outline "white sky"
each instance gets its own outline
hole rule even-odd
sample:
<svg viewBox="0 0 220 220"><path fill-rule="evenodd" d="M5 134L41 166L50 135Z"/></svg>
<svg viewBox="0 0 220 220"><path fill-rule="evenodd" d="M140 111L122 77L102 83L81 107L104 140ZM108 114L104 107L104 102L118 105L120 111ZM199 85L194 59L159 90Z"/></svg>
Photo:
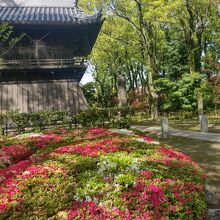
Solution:
<svg viewBox="0 0 220 220"><path fill-rule="evenodd" d="M84 85L89 82L94 81L93 77L92 76L92 70L90 65L89 65L81 81L81 84Z"/></svg>

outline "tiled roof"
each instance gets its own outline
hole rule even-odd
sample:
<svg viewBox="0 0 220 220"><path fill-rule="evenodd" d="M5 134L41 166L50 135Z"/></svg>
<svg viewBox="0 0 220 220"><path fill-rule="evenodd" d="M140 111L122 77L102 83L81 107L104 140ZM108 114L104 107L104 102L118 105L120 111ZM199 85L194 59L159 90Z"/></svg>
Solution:
<svg viewBox="0 0 220 220"><path fill-rule="evenodd" d="M101 13L99 13L95 15L85 15L80 8L76 7L0 7L0 22L8 22L12 24L82 24L95 23L100 21L101 19Z"/></svg>
<svg viewBox="0 0 220 220"><path fill-rule="evenodd" d="M0 0L0 6L5 7L74 7L77 5L77 1L75 0Z"/></svg>

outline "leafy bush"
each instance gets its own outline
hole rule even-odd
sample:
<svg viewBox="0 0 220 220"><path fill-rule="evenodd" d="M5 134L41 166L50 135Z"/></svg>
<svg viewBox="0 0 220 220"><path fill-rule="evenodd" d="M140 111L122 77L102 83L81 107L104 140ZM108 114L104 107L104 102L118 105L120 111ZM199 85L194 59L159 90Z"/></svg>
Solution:
<svg viewBox="0 0 220 220"><path fill-rule="evenodd" d="M63 129L52 130L40 136L20 139L14 138L14 146L7 146L3 143L3 147L0 151L0 220L44 219L52 220L57 219L118 219L182 219L186 220L197 219L205 220L206 204L204 190L204 185L206 177L199 165L192 161L190 157L161 144L143 134L119 129L110 130L99 128L69 130Z"/></svg>

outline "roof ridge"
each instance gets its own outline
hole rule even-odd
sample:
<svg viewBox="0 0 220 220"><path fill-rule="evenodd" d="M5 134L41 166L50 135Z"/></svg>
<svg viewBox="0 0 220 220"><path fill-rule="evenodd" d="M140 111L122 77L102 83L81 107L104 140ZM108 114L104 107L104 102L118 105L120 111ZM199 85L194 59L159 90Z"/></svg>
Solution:
<svg viewBox="0 0 220 220"><path fill-rule="evenodd" d="M76 7L78 1L76 0L0 0L0 6L10 7L11 6L17 6L32 7L30 6L37 7L63 7L67 6L72 7Z"/></svg>
<svg viewBox="0 0 220 220"><path fill-rule="evenodd" d="M82 10L79 6L70 7L68 6L1 6L0 4L0 8L70 8L75 9L76 8Z"/></svg>

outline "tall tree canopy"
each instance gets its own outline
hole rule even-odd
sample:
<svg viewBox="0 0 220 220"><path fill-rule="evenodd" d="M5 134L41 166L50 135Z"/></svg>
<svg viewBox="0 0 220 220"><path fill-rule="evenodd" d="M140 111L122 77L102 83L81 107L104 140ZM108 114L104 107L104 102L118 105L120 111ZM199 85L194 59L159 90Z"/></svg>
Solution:
<svg viewBox="0 0 220 220"><path fill-rule="evenodd" d="M158 114L158 110L163 111L195 111L197 108L197 97L203 97L207 108L212 106L213 96L214 91L209 79L219 73L220 35L219 31L220 27L220 18L217 11L218 0L150 0L108 0L106 1L94 0L89 1L81 0L79 4L90 12L102 9L105 16L104 26L92 55L91 56L91 61L94 67L94 76L97 94L105 99L108 97L108 104L102 100L101 105L114 105L118 93L117 78L118 74L125 74L127 78L127 93L139 92L143 95L142 101L149 103L147 111L151 113L152 118L157 118ZM139 95L136 99L140 99Z"/></svg>

